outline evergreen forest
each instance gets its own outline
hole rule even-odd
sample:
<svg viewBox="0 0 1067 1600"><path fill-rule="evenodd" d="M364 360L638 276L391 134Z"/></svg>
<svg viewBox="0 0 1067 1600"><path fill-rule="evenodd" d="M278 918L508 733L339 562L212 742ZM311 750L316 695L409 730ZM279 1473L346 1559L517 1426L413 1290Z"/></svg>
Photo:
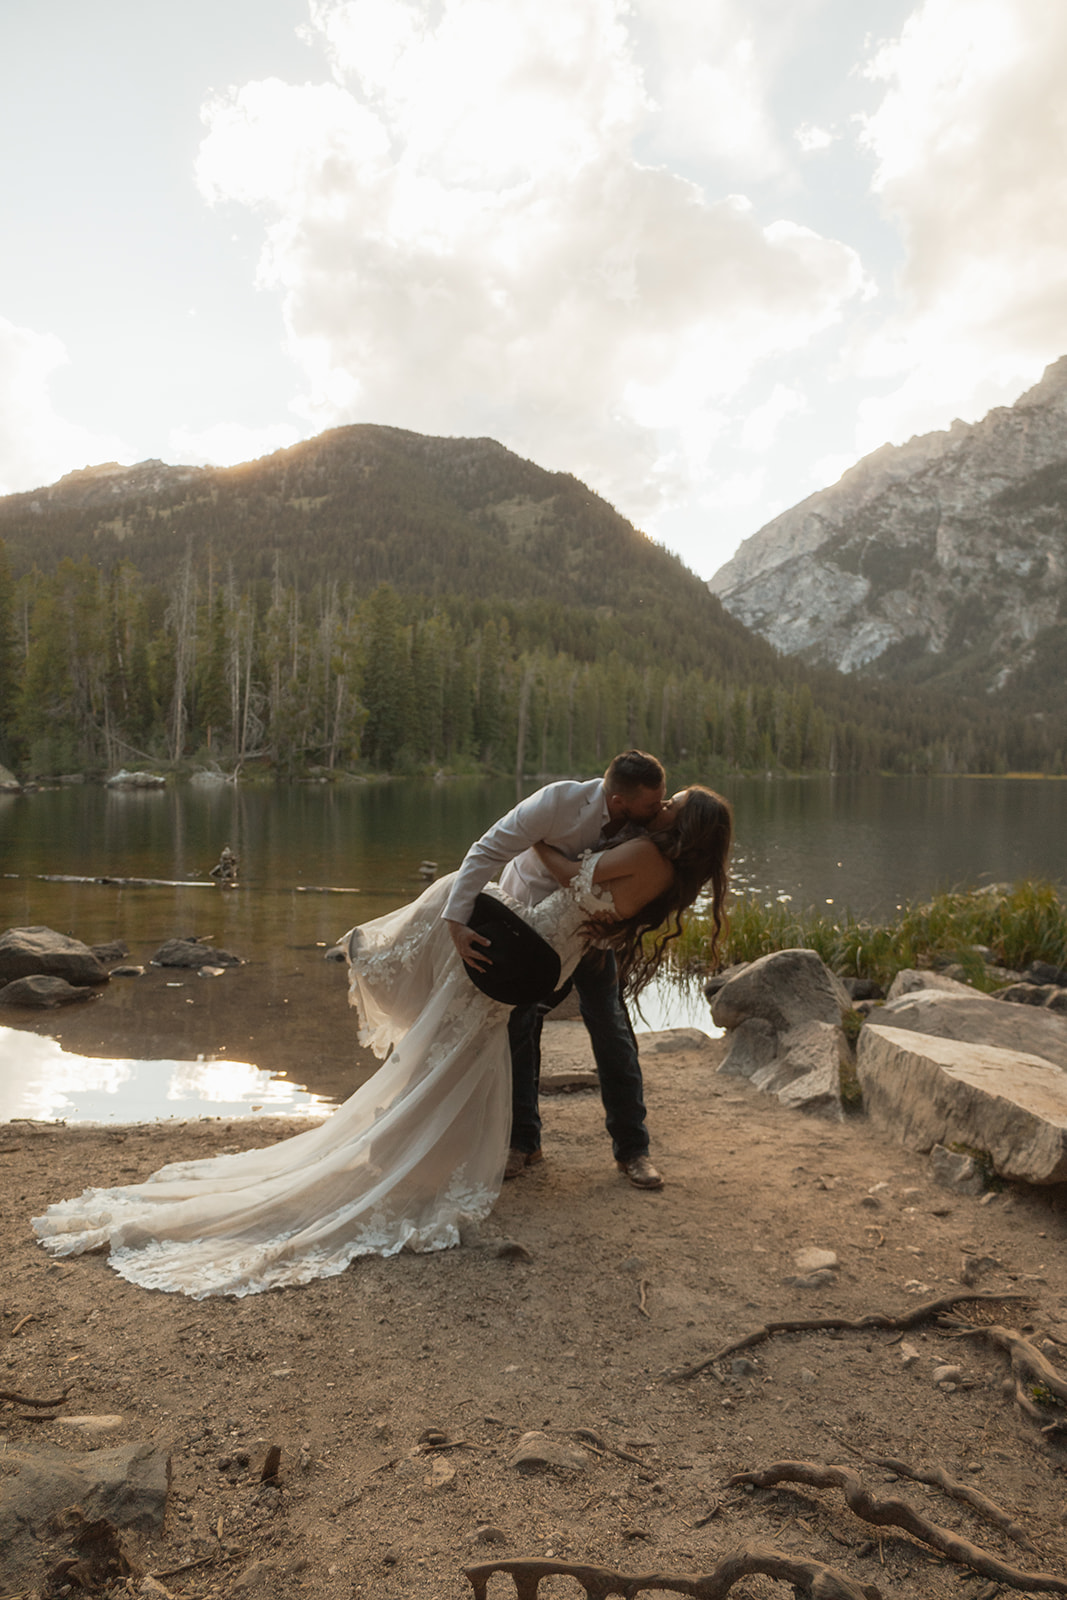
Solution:
<svg viewBox="0 0 1067 1600"><path fill-rule="evenodd" d="M782 658L730 617L702 581L570 475L548 473L489 440L441 440L370 425L341 429L240 468L108 467L71 474L49 489L0 499L0 759L22 777L211 763L292 778L314 771L404 772L492 770L546 776L599 771L615 751L635 744L656 751L679 780L733 771L1062 772L1067 741L1061 720L804 667Z"/></svg>

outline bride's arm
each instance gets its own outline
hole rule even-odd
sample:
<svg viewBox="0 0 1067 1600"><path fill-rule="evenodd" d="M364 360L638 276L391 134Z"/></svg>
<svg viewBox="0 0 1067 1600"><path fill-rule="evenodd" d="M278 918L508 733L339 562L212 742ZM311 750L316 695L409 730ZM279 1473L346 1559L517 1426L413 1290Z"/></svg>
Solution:
<svg viewBox="0 0 1067 1600"><path fill-rule="evenodd" d="M581 860L572 860L555 847L541 841L534 844L533 848L545 867L561 886L568 886L580 869L582 864Z"/></svg>
<svg viewBox="0 0 1067 1600"><path fill-rule="evenodd" d="M608 888L621 914L630 915L665 891L673 880L673 868L650 840L639 837L599 853L593 873L594 884ZM553 846L540 842L533 847L546 868L561 886L568 886L581 868L582 862L569 859Z"/></svg>

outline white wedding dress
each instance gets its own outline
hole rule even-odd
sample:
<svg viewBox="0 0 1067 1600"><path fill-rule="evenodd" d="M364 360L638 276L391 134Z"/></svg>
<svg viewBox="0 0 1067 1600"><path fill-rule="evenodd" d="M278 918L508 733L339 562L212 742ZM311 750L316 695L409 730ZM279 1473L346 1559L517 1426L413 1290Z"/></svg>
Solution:
<svg viewBox="0 0 1067 1600"><path fill-rule="evenodd" d="M487 1216L499 1192L510 1132L511 1082L507 1027L509 1008L482 995L466 975L441 916L453 876L435 882L412 904L355 930L350 937L350 1002L360 1012L360 1040L385 1059L380 1069L322 1124L267 1148L165 1166L141 1184L85 1191L80 1197L54 1204L32 1224L47 1252L65 1257L110 1246L110 1266L136 1285L202 1298L212 1295L242 1296L341 1273L359 1256L445 1249L459 1243L461 1226ZM556 948L566 978L584 951L581 927L591 915L614 914L610 893L591 883L597 857L589 855L572 883L531 908L509 903Z"/></svg>

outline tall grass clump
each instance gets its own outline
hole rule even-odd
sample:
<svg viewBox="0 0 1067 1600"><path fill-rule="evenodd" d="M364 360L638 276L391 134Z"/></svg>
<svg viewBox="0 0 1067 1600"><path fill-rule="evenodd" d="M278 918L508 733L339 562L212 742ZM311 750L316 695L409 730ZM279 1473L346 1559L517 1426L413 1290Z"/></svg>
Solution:
<svg viewBox="0 0 1067 1600"><path fill-rule="evenodd" d="M834 919L815 909L802 912L783 902L763 903L756 895L739 898L730 905L728 926L720 944L719 966L751 961L778 949L812 948L837 975L872 979L887 988L898 971L905 968L961 965L970 981L979 987L997 987L1002 980L988 974L984 950L994 965L1019 972L1036 960L1067 967L1067 901L1062 890L1046 880L1024 880L1010 886L1001 885L943 893L921 903L907 903L896 918L884 922L855 918L848 910ZM671 965L678 977L694 977L706 970L709 924L696 914L672 949Z"/></svg>

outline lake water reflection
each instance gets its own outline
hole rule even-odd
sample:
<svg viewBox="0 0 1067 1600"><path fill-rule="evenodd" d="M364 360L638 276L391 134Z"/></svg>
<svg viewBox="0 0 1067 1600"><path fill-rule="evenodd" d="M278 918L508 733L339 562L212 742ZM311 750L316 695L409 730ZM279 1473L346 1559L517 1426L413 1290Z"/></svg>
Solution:
<svg viewBox="0 0 1067 1600"><path fill-rule="evenodd" d="M277 1074L265 1072L251 1064L226 1060L139 1060L85 1057L66 1052L56 1040L9 1028L0 1028L0 1122L23 1119L102 1123L146 1122L165 1117L183 1119L205 1116L229 1117L259 1114L305 1116L329 1109L328 1103Z"/></svg>
<svg viewBox="0 0 1067 1600"><path fill-rule="evenodd" d="M303 953L332 944L349 926L395 908L420 892L419 863L433 859L443 874L458 865L468 844L515 801L515 787L506 780L406 781L255 788L185 784L160 791L126 791L79 785L0 799L0 927L44 924L94 943L122 939L135 951L175 935L196 933L261 965L268 977ZM1067 785L1056 780L828 778L766 781L736 778L722 784L736 815L735 887L765 897L877 916L940 889L1033 876L1064 879ZM152 1116L241 1114L256 1105L270 1111L306 1109L287 1082L261 1073L237 1085L235 1063L91 1062L77 1087L71 1058L26 1055L27 1033L14 1056L0 1044L0 1120L27 1115L103 1120L145 1120ZM662 990L647 1001L643 1026L708 1025L703 1000ZM221 891L209 875L225 844L240 858L240 887ZM54 880L65 878L166 880L153 886ZM17 1110L29 1093L38 1110Z"/></svg>

